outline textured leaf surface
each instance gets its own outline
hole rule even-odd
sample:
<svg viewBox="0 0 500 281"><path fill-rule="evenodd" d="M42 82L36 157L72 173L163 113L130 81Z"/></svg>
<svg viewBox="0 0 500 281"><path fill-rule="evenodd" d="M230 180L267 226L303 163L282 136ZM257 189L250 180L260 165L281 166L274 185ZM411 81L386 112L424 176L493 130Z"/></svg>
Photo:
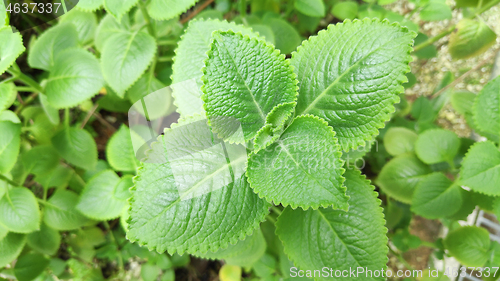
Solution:
<svg viewBox="0 0 500 281"><path fill-rule="evenodd" d="M0 201L0 223L12 232L23 233L28 233L40 229L40 216L38 204L34 194L26 188L12 188L7 191Z"/></svg>
<svg viewBox="0 0 500 281"><path fill-rule="evenodd" d="M420 160L427 164L433 164L446 161L451 162L457 154L460 147L460 140L456 134L450 131L443 129L430 129L419 135L415 145L415 151Z"/></svg>
<svg viewBox="0 0 500 281"><path fill-rule="evenodd" d="M388 162L382 169L376 181L376 184L381 187L383 191L392 197L404 203L411 203L415 187L427 174L431 173L431 169L423 163L415 156L411 154L405 154L397 157Z"/></svg>
<svg viewBox="0 0 500 281"><path fill-rule="evenodd" d="M95 35L94 41L97 49L102 52L103 48L105 44L111 37L117 33L129 33L130 27L129 20L128 16L123 17L119 23L112 15L108 14L100 21L99 26L98 25Z"/></svg>
<svg viewBox="0 0 500 281"><path fill-rule="evenodd" d="M106 150L106 157L109 163L115 170L120 171L130 171L135 172L137 168L139 162L135 155L130 132L129 128L124 125L122 125L118 131L111 137L107 145Z"/></svg>
<svg viewBox="0 0 500 281"><path fill-rule="evenodd" d="M97 164L97 146L92 136L85 130L73 127L71 128L66 128L55 135L52 139L52 143L54 147L60 155L63 158L71 164L89 170L93 170Z"/></svg>
<svg viewBox="0 0 500 281"><path fill-rule="evenodd" d="M34 45L30 49L28 56L28 62L31 68L37 68L49 71L55 62L55 57L62 51L69 48L73 48L78 46L78 34L75 26L70 23L61 23L47 30L36 40Z"/></svg>
<svg viewBox="0 0 500 281"><path fill-rule="evenodd" d="M76 28L78 36L78 40L81 45L88 43L94 38L97 26L97 18L95 14L91 12L87 12L76 9L73 9L67 14L62 17L60 22L68 22L73 24Z"/></svg>
<svg viewBox="0 0 500 281"><path fill-rule="evenodd" d="M104 80L102 76L98 60L90 53L82 49L68 49L58 54L51 69L50 74L45 89L48 100L51 105L57 108L66 108L75 106L80 103L95 96L104 85Z"/></svg>
<svg viewBox="0 0 500 281"><path fill-rule="evenodd" d="M482 131L493 134L497 136L500 135L500 76L487 83L481 91L476 97L473 108L473 116L476 127Z"/></svg>
<svg viewBox="0 0 500 281"><path fill-rule="evenodd" d="M14 166L18 155L20 150L20 140L21 128L20 124L16 124L9 121L0 121L0 173L6 173L10 171Z"/></svg>
<svg viewBox="0 0 500 281"><path fill-rule="evenodd" d="M123 211L126 205L126 201L130 196L128 190L133 184L130 176L122 179L114 172L110 170L106 170L93 177L87 184L81 194L76 209L86 216L96 220L109 220L118 218Z"/></svg>
<svg viewBox="0 0 500 281"><path fill-rule="evenodd" d="M386 245L387 241L385 224L380 203L374 189L365 178L361 176L359 171L349 170L345 173L346 179L347 193L350 197L350 207L348 212L326 208L305 211L300 209L293 210L289 207L278 217L277 228L276 232L283 243L285 252L296 265L303 270L312 270L327 267L337 270L342 270L359 267L367 268L371 270L380 270L386 267L388 249ZM367 278L363 277L363 280L383 280L383 278ZM350 280L360 280L352 277L341 279ZM326 278L317 278L317 280L331 280Z"/></svg>
<svg viewBox="0 0 500 281"><path fill-rule="evenodd" d="M473 190L484 194L497 196L500 195L500 190L497 185L500 181L500 152L492 142L486 141L488 142L480 142L473 145L467 153L462 163L462 167L460 171L460 183L469 187Z"/></svg>
<svg viewBox="0 0 500 281"><path fill-rule="evenodd" d="M341 151L332 128L328 126L326 122L314 116L302 116L295 119L292 124L288 127L278 141L267 148L251 155L249 159L247 174L251 186L260 197L265 197L268 201L285 206L289 205L294 209L299 206L305 209L311 207L316 210L319 206L326 207L333 205L334 209L347 210L349 205L347 202L349 198L345 194L344 179L342 175L344 171L341 156Z"/></svg>
<svg viewBox="0 0 500 281"><path fill-rule="evenodd" d="M71 230L76 229L81 227L90 221L75 209L78 202L78 195L73 192L65 190L59 190L48 200L48 204L45 205L44 216L44 221L48 226L57 230Z"/></svg>
<svg viewBox="0 0 500 281"><path fill-rule="evenodd" d="M87 11L94 11L100 8L104 5L104 0L79 0L78 3L77 7L82 10Z"/></svg>
<svg viewBox="0 0 500 281"><path fill-rule="evenodd" d="M26 235L9 232L4 239L0 240L0 266L2 268L11 262L16 259L21 252L26 242Z"/></svg>
<svg viewBox="0 0 500 281"><path fill-rule="evenodd" d="M473 226L465 226L467 227L462 227L450 232L444 241L444 245L450 255L454 257L465 266L476 267L483 267L489 257L488 250L490 246L490 240L488 231L484 228Z"/></svg>
<svg viewBox="0 0 500 281"><path fill-rule="evenodd" d="M391 127L385 134L383 139L384 145L388 153L393 156L397 156L405 153L414 151L414 144L417 139L418 135L413 131L409 129L402 127Z"/></svg>
<svg viewBox="0 0 500 281"><path fill-rule="evenodd" d="M462 200L461 189L459 185L456 185L442 173L434 173L422 179L416 187L413 195L412 204L412 212L429 219L435 219L450 216L457 212L460 208L462 204Z"/></svg>
<svg viewBox="0 0 500 281"><path fill-rule="evenodd" d="M14 102L17 95L17 92L15 88L15 84L11 82L9 83L4 83L0 84L0 112L9 108Z"/></svg>
<svg viewBox="0 0 500 281"><path fill-rule="evenodd" d="M23 43L22 38L19 32L12 33L12 27L8 26L6 27L0 28L0 75L2 74L14 63L18 56L22 54L25 50Z"/></svg>
<svg viewBox="0 0 500 281"><path fill-rule="evenodd" d="M186 11L195 4L199 0L152 0L148 8L148 12L152 18L159 20L165 20L174 18L179 16Z"/></svg>
<svg viewBox="0 0 500 281"><path fill-rule="evenodd" d="M295 8L302 13L308 16L313 17L324 17L325 13L325 8L324 4L322 0L298 0L294 2L294 4Z"/></svg>
<svg viewBox="0 0 500 281"><path fill-rule="evenodd" d="M175 51L176 55L172 67L173 72L172 77L172 88L177 110L182 116L190 116L198 113L202 114L204 113L201 87L203 83L201 79L203 75L202 69L204 65L204 61L208 58L207 53L210 48L210 43L212 32L218 30L223 31L232 30L252 37L256 36L251 29L225 21L213 20L191 20Z"/></svg>
<svg viewBox="0 0 500 281"><path fill-rule="evenodd" d="M292 57L291 62L300 82L297 114L311 114L321 117L334 127L343 150L363 145L366 140L371 140L389 118L389 114L394 111L393 104L399 101L398 94L403 91L402 83L406 81L405 73L409 71L410 53L414 35L405 28L384 21L367 20L346 21L342 24L330 25L327 30L319 32L317 36L309 37Z"/></svg>
<svg viewBox="0 0 500 281"><path fill-rule="evenodd" d="M464 59L479 55L484 52L495 43L496 37L495 33L487 24L480 20L462 19L458 24L455 30L450 37L449 44L448 43L450 53L454 59Z"/></svg>
<svg viewBox="0 0 500 281"><path fill-rule="evenodd" d="M107 12L114 16L117 20L119 22L120 22L122 18L139 0L104 0L104 6Z"/></svg>
<svg viewBox="0 0 500 281"><path fill-rule="evenodd" d="M128 237L130 241L136 241L160 252L167 250L170 253L176 252L204 253L209 250L215 252L220 248L225 248L230 243L234 244L253 232L268 212L266 202L253 193L243 173L247 155L244 147L238 145L224 143L213 135L205 119L187 124L183 122L166 131L164 137L159 138L160 143L154 143L148 159L139 170L131 201Z"/></svg>
<svg viewBox="0 0 500 281"><path fill-rule="evenodd" d="M104 77L106 81L120 97L124 97L125 91L138 80L151 62L154 56L156 49L156 43L154 38L145 32L137 31L133 33L118 33L109 38L104 46L102 51L101 62Z"/></svg>
<svg viewBox="0 0 500 281"><path fill-rule="evenodd" d="M50 255L54 255L60 247L61 240L61 236L58 231L47 226L46 224L42 223L39 231L33 232L27 235L27 244L33 249L43 254Z"/></svg>
<svg viewBox="0 0 500 281"><path fill-rule="evenodd" d="M239 143L245 142L253 138L266 122L266 117L276 105L295 101L297 94L297 82L288 61L269 45L263 41L229 31L213 33L214 38L205 64L203 80L204 84L202 89L204 93L202 97L207 115L213 128L222 138ZM240 124L243 136L232 130L235 126L239 128Z"/></svg>

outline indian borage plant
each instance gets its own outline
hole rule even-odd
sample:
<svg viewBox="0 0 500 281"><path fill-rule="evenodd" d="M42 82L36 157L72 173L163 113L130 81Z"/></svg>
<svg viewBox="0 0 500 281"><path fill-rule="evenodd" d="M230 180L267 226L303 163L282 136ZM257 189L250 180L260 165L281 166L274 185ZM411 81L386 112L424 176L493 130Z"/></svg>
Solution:
<svg viewBox="0 0 500 281"><path fill-rule="evenodd" d="M203 257L223 259L255 243L258 225L265 220L270 204L282 205L284 209L273 207L279 214L276 224L276 232L283 243L284 251L298 267L309 270L327 267L341 270L363 266L371 270L383 270L387 260L387 241L382 210L370 182L356 170L344 170L341 152L372 140L390 116L406 78L414 34L403 27L383 21L364 19L334 25L305 41L288 60L266 42L251 34L234 33L232 24L220 22L192 22L179 45L174 66L174 83L183 68L205 64L194 72L202 84L202 93L197 89L192 89L202 100L195 110L183 106L181 92L174 92L180 112L199 113L190 117L184 114L182 120L158 139L140 169L133 188L127 238L160 252L187 252ZM193 43L200 39L189 34L194 30L207 37L213 32L210 47L199 47ZM183 66L189 48L199 48L191 53L191 65ZM318 165L310 165L314 159Z"/></svg>

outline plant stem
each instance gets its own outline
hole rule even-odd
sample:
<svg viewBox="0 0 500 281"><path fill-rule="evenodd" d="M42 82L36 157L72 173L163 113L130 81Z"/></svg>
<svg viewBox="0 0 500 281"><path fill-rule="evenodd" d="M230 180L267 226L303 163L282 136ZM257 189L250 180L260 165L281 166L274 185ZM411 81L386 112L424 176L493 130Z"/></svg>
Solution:
<svg viewBox="0 0 500 281"><path fill-rule="evenodd" d="M69 108L65 108L65 117L64 124L66 129L68 129L70 126L70 112Z"/></svg>
<svg viewBox="0 0 500 281"><path fill-rule="evenodd" d="M177 43L177 41L175 40L159 40L157 43L157 45L162 46L172 45L176 45Z"/></svg>
<svg viewBox="0 0 500 281"><path fill-rule="evenodd" d="M190 20L207 7L213 2L215 1L213 0L207 0L195 10L185 18L180 21L181 24L184 24Z"/></svg>
<svg viewBox="0 0 500 281"><path fill-rule="evenodd" d="M16 80L17 78L16 76L12 76L12 77L6 79L0 82L0 84L8 83Z"/></svg>
<svg viewBox="0 0 500 281"><path fill-rule="evenodd" d="M19 107L18 106L14 112L15 114L19 114L22 110L23 109L32 102L33 102L38 95L39 93L37 92L33 92Z"/></svg>
<svg viewBox="0 0 500 281"><path fill-rule="evenodd" d="M168 62L173 61L173 57L171 56L166 56L162 57L159 57L158 60L160 62Z"/></svg>
<svg viewBox="0 0 500 281"><path fill-rule="evenodd" d="M18 184L4 176L5 175L0 174L0 180L4 181L13 186L16 186L17 188Z"/></svg>
<svg viewBox="0 0 500 281"><path fill-rule="evenodd" d="M282 211L277 207L275 206L271 206L271 210L277 214L277 215L281 215Z"/></svg>
<svg viewBox="0 0 500 281"><path fill-rule="evenodd" d="M267 221L268 219L271 223L276 224L277 220L276 222L276 219L269 215L266 215Z"/></svg>
<svg viewBox="0 0 500 281"><path fill-rule="evenodd" d="M43 92L43 89L40 84L20 71L16 64L14 66L7 70L12 76L17 77L16 79L29 86L35 89L39 92Z"/></svg>
<svg viewBox="0 0 500 281"><path fill-rule="evenodd" d="M36 92L37 90L31 87L16 87L16 91L21 92Z"/></svg>
<svg viewBox="0 0 500 281"><path fill-rule="evenodd" d="M149 15L145 6L145 5L144 1L140 0L139 3L139 7L147 25L148 32L154 37L156 37L154 28L153 27L150 16Z"/></svg>
<svg viewBox="0 0 500 281"><path fill-rule="evenodd" d="M89 120L90 118L94 113L98 107L99 105L97 102L92 108L92 109L88 111L80 127L82 129L83 129Z"/></svg>
<svg viewBox="0 0 500 281"><path fill-rule="evenodd" d="M120 271L123 270L124 266L123 258L120 251L120 247L116 239L115 238L114 234L109 225L107 221L103 221L103 224L108 231L110 235L110 238L115 245L116 245L118 253L118 263Z"/></svg>

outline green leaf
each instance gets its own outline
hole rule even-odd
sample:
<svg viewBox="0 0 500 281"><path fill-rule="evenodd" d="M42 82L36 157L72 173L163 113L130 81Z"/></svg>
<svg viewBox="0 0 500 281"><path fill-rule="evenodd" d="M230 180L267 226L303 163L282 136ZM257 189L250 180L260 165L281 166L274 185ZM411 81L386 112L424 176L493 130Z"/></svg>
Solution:
<svg viewBox="0 0 500 281"><path fill-rule="evenodd" d="M266 122L264 126L257 134L254 140L254 153L255 153L273 143L280 137L284 130L285 126L288 126L293 119L292 118L296 104L296 102L290 102L288 103L284 103L274 107L272 111L268 114L266 118Z"/></svg>
<svg viewBox="0 0 500 281"><path fill-rule="evenodd" d="M75 106L82 102L95 96L104 85L104 80L102 76L98 60L90 53L82 49L70 49L60 52L56 57L48 79L45 88L49 103L56 108L67 108Z"/></svg>
<svg viewBox="0 0 500 281"><path fill-rule="evenodd" d="M14 102L16 98L17 94L16 88L14 83L10 82L8 83L4 83L0 84L0 112L7 109L11 107L11 106Z"/></svg>
<svg viewBox="0 0 500 281"><path fill-rule="evenodd" d="M12 232L21 233L29 233L40 229L40 215L38 203L33 193L26 188L17 187L17 188L8 189L4 196L0 200L0 223Z"/></svg>
<svg viewBox="0 0 500 281"><path fill-rule="evenodd" d="M32 253L20 257L17 261L14 268L14 273L18 281L29 281L33 280L41 274L49 265L50 261L41 254Z"/></svg>
<svg viewBox="0 0 500 281"><path fill-rule="evenodd" d="M433 173L421 180L417 186L416 186L412 201L412 211L418 215L422 216L429 219L435 219L450 216L457 212L460 208L462 204L461 187L455 184L442 173Z"/></svg>
<svg viewBox="0 0 500 281"><path fill-rule="evenodd" d="M79 0L78 3L77 8L78 8L85 11L94 11L99 9L103 7L104 3L104 0Z"/></svg>
<svg viewBox="0 0 500 281"><path fill-rule="evenodd" d="M153 143L149 156L139 170L132 193L129 224L127 238L162 253L166 250L170 253L199 252L203 254L209 250L215 252L220 248L226 248L229 243L233 244L253 233L268 212L267 203L254 194L248 183L244 174L244 168L247 157L245 148L240 145L224 143L214 135L204 119L197 121L185 120L165 131L164 136L159 136L159 142Z"/></svg>
<svg viewBox="0 0 500 281"><path fill-rule="evenodd" d="M490 240L488 231L486 229L474 226L465 226L452 231L448 234L444 241L444 245L450 255L456 258L462 264L469 267L482 267L487 261L489 257L488 251L490 246Z"/></svg>
<svg viewBox="0 0 500 281"><path fill-rule="evenodd" d="M204 65L204 61L208 58L207 53L210 49L210 43L212 32L218 30L223 31L232 30L235 32L240 32L251 37L256 37L252 30L241 25L237 25L226 21L212 20L191 20L189 23L184 35L182 36L174 53L176 53L172 67L173 72L172 77L172 85L173 95L175 99L174 103L177 107L177 111L183 116L190 116L196 114L204 114L201 86L204 84L201 79L203 75L202 69Z"/></svg>
<svg viewBox="0 0 500 281"><path fill-rule="evenodd" d="M435 46L431 44L431 45L425 47L413 53L417 58L422 59L430 59L436 57L437 57L438 54L436 46ZM429 38L426 34L422 33L419 32L416 38L415 39L414 45L417 46L426 42ZM418 28L417 31L418 33Z"/></svg>
<svg viewBox="0 0 500 281"><path fill-rule="evenodd" d="M85 130L78 128L73 127L69 128L66 128L55 135L52 139L52 144L62 158L69 162L69 163L87 170L91 170L94 169L97 163L97 146L92 136Z"/></svg>
<svg viewBox="0 0 500 281"><path fill-rule="evenodd" d="M336 270L347 270L359 267L366 268L373 271L386 268L388 250L385 223L379 200L373 186L356 170L349 170L345 173L346 179L347 193L350 197L350 204L349 211L335 210L331 208L321 208L317 210L306 210L286 208L278 218L276 232L283 244L285 253L301 270L313 270L327 267ZM379 278L371 278L363 276L362 280L383 280ZM317 280L332 280L327 278L316 277ZM360 280L356 277L342 279L349 280Z"/></svg>
<svg viewBox="0 0 500 281"><path fill-rule="evenodd" d="M264 125L266 121L266 117L276 105L295 101L297 94L297 82L288 61L264 41L228 31L229 32L217 32L213 34L214 39L205 64L203 80L204 81L203 92L204 107L211 125L220 137L231 142L241 143L252 139Z"/></svg>
<svg viewBox="0 0 500 281"><path fill-rule="evenodd" d="M499 137L500 133L500 76L487 83L481 91L476 97L473 108L473 114L474 122L478 129L487 133L493 134Z"/></svg>
<svg viewBox="0 0 500 281"><path fill-rule="evenodd" d="M397 200L406 203L411 203L414 190L418 183L428 174L432 172L430 168L419 160L417 157L411 154L404 154L392 159L382 169L375 183L387 194Z"/></svg>
<svg viewBox="0 0 500 281"><path fill-rule="evenodd" d="M76 47L78 46L78 33L74 24L68 23L62 23L54 26L46 31L38 38L30 49L28 55L28 64L33 68L37 68L49 71L55 63L55 59L58 54L64 50Z"/></svg>
<svg viewBox="0 0 500 281"><path fill-rule="evenodd" d="M251 155L249 159L247 174L250 185L260 197L265 197L267 201L286 206L290 205L294 209L299 206L305 209L311 207L316 210L319 206L326 207L333 205L334 209L348 210L348 198L345 194L346 190L343 185L344 179L342 175L344 171L340 148L337 143L333 129L324 121L314 116L302 116L295 119L292 124L288 127L278 141L267 148ZM303 192L306 185L308 192Z"/></svg>
<svg viewBox="0 0 500 281"><path fill-rule="evenodd" d="M79 43L82 45L86 44L93 40L96 31L97 25L97 18L95 14L91 12L87 12L76 9L74 9L67 13L61 18L60 22L69 22L73 24L76 28Z"/></svg>
<svg viewBox="0 0 500 281"><path fill-rule="evenodd" d="M48 174L58 166L60 159L57 154L57 152L52 146L48 145L38 145L27 151L23 153L21 157L23 165L27 173L35 175L36 177L41 176Z"/></svg>
<svg viewBox="0 0 500 281"><path fill-rule="evenodd" d="M27 244L34 250L46 255L54 255L60 247L61 241L61 237L60 233L56 230L51 228L44 223L42 223L39 231L33 232L27 235Z"/></svg>
<svg viewBox="0 0 500 281"><path fill-rule="evenodd" d="M150 264L145 264L141 266L141 274L140 274L143 281L156 281L161 272L161 268L158 267L158 266Z"/></svg>
<svg viewBox="0 0 500 281"><path fill-rule="evenodd" d="M464 59L480 55L490 48L495 42L497 37L495 33L487 24L480 20L462 19L457 25L455 31L451 34L448 45L450 53L454 59Z"/></svg>
<svg viewBox="0 0 500 281"><path fill-rule="evenodd" d="M436 120L438 113L439 112L435 112L431 103L427 97L422 96L416 99L411 108L411 116L418 120L419 123L431 123Z"/></svg>
<svg viewBox="0 0 500 281"><path fill-rule="evenodd" d="M114 172L110 170L106 170L93 177L87 184L81 195L78 203L76 209L86 216L96 220L111 220L119 217L123 211L126 204L126 200L130 197L129 188L133 186L131 176L125 177L122 179Z"/></svg>
<svg viewBox="0 0 500 281"><path fill-rule="evenodd" d="M473 110L473 106L476 96L474 93L466 91L458 91L460 92L455 92L451 95L450 100L452 106L460 115L472 114Z"/></svg>
<svg viewBox="0 0 500 281"><path fill-rule="evenodd" d="M0 121L0 173L6 173L10 171L14 166L16 162L20 149L20 143L21 125L13 123L9 121Z"/></svg>
<svg viewBox="0 0 500 281"><path fill-rule="evenodd" d="M485 142L480 142L475 144L470 148L463 161L460 173L460 184L468 186L473 190L488 195L492 195L496 196L500 195L500 190L497 185L500 181L500 152L492 142L487 141Z"/></svg>
<svg viewBox="0 0 500 281"><path fill-rule="evenodd" d="M3 268L17 258L21 252L26 242L26 235L9 232L6 237L0 240L0 268Z"/></svg>
<svg viewBox="0 0 500 281"><path fill-rule="evenodd" d="M48 99L46 95L40 94L42 95L38 95L41 106L47 117L52 124L57 125L58 125L60 121L59 110L53 107L49 104Z"/></svg>
<svg viewBox="0 0 500 281"><path fill-rule="evenodd" d="M452 14L451 9L446 3L444 0L430 0L428 4L420 11L420 18L425 21L439 21L443 20L450 19L452 18Z"/></svg>
<svg viewBox="0 0 500 281"><path fill-rule="evenodd" d="M132 7L136 5L139 0L104 0L104 6L106 11L110 14L114 16L118 22L120 22L122 18Z"/></svg>
<svg viewBox="0 0 500 281"><path fill-rule="evenodd" d="M414 151L414 145L417 139L418 135L413 131L409 129L402 127L392 127L388 129L383 138L384 146L388 153L393 156L397 156L405 153Z"/></svg>
<svg viewBox="0 0 500 281"><path fill-rule="evenodd" d="M345 151L362 145L368 140L372 140L379 130L390 117L390 113L394 111L394 104L399 101L398 94L404 91L402 83L407 81L405 73L409 72L408 64L411 60L410 52L414 34L396 24L390 24L386 21L370 20L366 19L362 21L356 20L352 22L347 20L343 24L331 25L324 31L304 42L297 52L292 55L291 63L298 76L299 84L299 96L296 111L297 115L312 114L324 119L335 129L340 144Z"/></svg>
<svg viewBox="0 0 500 281"><path fill-rule="evenodd" d="M150 120L158 119L169 115L173 112L171 88L168 87L155 77L146 72L127 92L126 95L133 104L135 110L144 116L148 116ZM145 113L143 104L146 104L146 113Z"/></svg>
<svg viewBox="0 0 500 281"><path fill-rule="evenodd" d="M132 33L117 33L107 40L102 50L101 63L104 77L106 81L120 97L124 97L125 91L139 79L153 59L156 51L156 43L154 38L150 34L139 31Z"/></svg>
<svg viewBox="0 0 500 281"><path fill-rule="evenodd" d="M119 171L126 171L135 172L137 168L139 162L136 157L132 143L131 132L127 126L122 125L118 131L111 137L107 145L106 150L106 157L109 163L114 170Z"/></svg>
<svg viewBox="0 0 500 281"><path fill-rule="evenodd" d="M107 87L106 88L106 95L105 95L97 101L100 107L108 111L115 112L125 113L129 112L130 109L132 105L128 99L126 98L120 98L111 88Z"/></svg>
<svg viewBox="0 0 500 281"><path fill-rule="evenodd" d="M299 46L302 41L300 35L293 25L282 19L278 18L269 18L264 20L264 24L268 25L271 29L275 37L275 47L280 50L284 54L288 54L295 50Z"/></svg>
<svg viewBox="0 0 500 281"><path fill-rule="evenodd" d="M460 140L456 134L450 131L443 129L429 129L419 135L415 145L415 151L420 160L427 164L434 164L442 162L452 162L454 158L457 154L460 147Z"/></svg>
<svg viewBox="0 0 500 281"><path fill-rule="evenodd" d="M354 19L358 13L359 4L357 2L353 1L347 1L343 2L336 2L332 8L331 13L337 18L341 20L350 19Z"/></svg>
<svg viewBox="0 0 500 281"><path fill-rule="evenodd" d="M294 7L300 12L308 16L315 17L324 17L325 15L325 6L323 2L323 0L297 0L295 1L294 2Z"/></svg>
<svg viewBox="0 0 500 281"><path fill-rule="evenodd" d="M266 242L262 233L260 229L256 229L252 235L247 237L243 240L238 241L235 245L230 245L225 249L221 249L214 253L210 251L204 254L195 253L194 255L205 259L220 260L224 260L227 264L247 267L251 266L261 258L264 254L266 250Z"/></svg>
<svg viewBox="0 0 500 281"><path fill-rule="evenodd" d="M25 50L23 43L22 38L19 32L13 32L11 26L5 27L0 27L0 55L1 53L0 62L0 75L4 73L9 67L13 65L15 61Z"/></svg>
<svg viewBox="0 0 500 281"><path fill-rule="evenodd" d="M254 24L250 26L254 32L257 33L269 43L271 44L275 44L275 38L274 34L272 30L269 26L262 24Z"/></svg>
<svg viewBox="0 0 500 281"><path fill-rule="evenodd" d="M101 21L96 31L94 40L97 49L102 52L104 46L107 41L114 35L118 33L129 33L130 27L129 20L128 16L123 17L121 21L117 22L115 18L111 14L107 14Z"/></svg>
<svg viewBox="0 0 500 281"><path fill-rule="evenodd" d="M157 20L166 20L174 18L179 16L185 12L197 2L200 0L152 0L148 8L148 12L151 17Z"/></svg>
<svg viewBox="0 0 500 281"><path fill-rule="evenodd" d="M78 195L70 191L64 190L59 190L47 201L49 202L45 205L44 216L44 221L48 226L57 230L70 230L77 229L87 224L90 221L75 209L78 202Z"/></svg>

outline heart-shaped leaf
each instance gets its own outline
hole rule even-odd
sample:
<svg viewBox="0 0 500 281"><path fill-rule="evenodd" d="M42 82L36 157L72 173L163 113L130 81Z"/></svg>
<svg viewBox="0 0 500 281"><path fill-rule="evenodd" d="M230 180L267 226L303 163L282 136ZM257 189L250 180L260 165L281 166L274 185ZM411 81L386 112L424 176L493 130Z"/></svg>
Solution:
<svg viewBox="0 0 500 281"><path fill-rule="evenodd" d="M460 172L460 183L469 187L473 190L488 195L492 195L496 196L500 195L500 190L497 185L500 181L500 152L492 142L487 141L485 142L480 142L473 145L469 150L464 158Z"/></svg>
<svg viewBox="0 0 500 281"><path fill-rule="evenodd" d="M52 139L53 147L58 151L59 155L71 164L89 170L94 169L97 163L97 146L92 136L85 130L73 127L71 128L66 128L55 135Z"/></svg>
<svg viewBox="0 0 500 281"><path fill-rule="evenodd" d="M37 201L33 193L26 188L17 187L17 188L8 189L6 193L0 201L0 223L12 232L23 233L29 233L38 230L40 227L40 214Z"/></svg>
<svg viewBox="0 0 500 281"><path fill-rule="evenodd" d="M77 229L91 222L79 212L75 208L78 202L78 195L72 191L64 190L59 190L47 201L49 202L45 205L44 214L44 222L50 227L57 230L70 230Z"/></svg>

